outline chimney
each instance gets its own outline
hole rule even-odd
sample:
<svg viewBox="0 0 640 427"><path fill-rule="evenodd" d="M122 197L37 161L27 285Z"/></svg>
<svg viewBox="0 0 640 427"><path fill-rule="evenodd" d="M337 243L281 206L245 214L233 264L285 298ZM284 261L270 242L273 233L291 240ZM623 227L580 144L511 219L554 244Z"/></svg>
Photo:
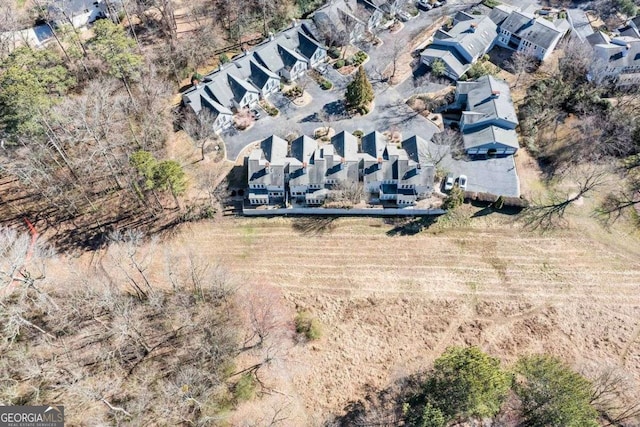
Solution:
<svg viewBox="0 0 640 427"><path fill-rule="evenodd" d="M494 99L499 98L500 94L500 91L498 90L493 90L491 94L491 98Z"/></svg>
<svg viewBox="0 0 640 427"><path fill-rule="evenodd" d="M628 56L629 51L631 46L629 45L631 44L626 44L625 48L621 53L622 57L624 57Z"/></svg>
<svg viewBox="0 0 640 427"><path fill-rule="evenodd" d="M268 35L268 37L269 41L273 41L274 40L274 36L273 32L269 32Z"/></svg>
<svg viewBox="0 0 640 427"><path fill-rule="evenodd" d="M297 27L298 23L298 22L294 17L292 20L292 28L293 28Z"/></svg>
<svg viewBox="0 0 640 427"><path fill-rule="evenodd" d="M477 28L477 23L474 22L470 24L470 32L475 32Z"/></svg>
<svg viewBox="0 0 640 427"><path fill-rule="evenodd" d="M378 157L377 160L378 164L382 164L383 163L383 159L382 157Z"/></svg>
<svg viewBox="0 0 640 427"><path fill-rule="evenodd" d="M265 172L268 173L270 172L270 162L267 161L265 164Z"/></svg>
<svg viewBox="0 0 640 427"><path fill-rule="evenodd" d="M302 163L303 174L304 173L306 173L307 169L307 165L308 165L306 161Z"/></svg>

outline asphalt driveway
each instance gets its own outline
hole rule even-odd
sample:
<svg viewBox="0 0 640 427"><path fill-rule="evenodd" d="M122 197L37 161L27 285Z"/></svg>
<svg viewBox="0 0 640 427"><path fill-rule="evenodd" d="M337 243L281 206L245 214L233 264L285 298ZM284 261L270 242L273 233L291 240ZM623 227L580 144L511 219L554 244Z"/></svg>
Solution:
<svg viewBox="0 0 640 427"><path fill-rule="evenodd" d="M334 88L328 91L323 90L313 82L305 89L312 97L312 101L305 106L296 106L280 93L270 96L270 101L281 111L277 117L271 117L265 114L249 129L242 131L233 130L222 135L225 145L228 160L235 161L237 157L247 145L275 134L284 137L290 133L312 135L315 129L322 126L326 123L338 132L345 130L351 132L362 129L365 133L377 130L381 132L388 130L401 132L405 138L415 134L429 140L438 129L434 124L419 115L405 104L406 97L393 88L381 83L374 86L376 94L374 109L365 116L348 117L343 108L344 88L350 79L333 72L328 77L334 84ZM324 114L330 116L328 121L321 119Z"/></svg>

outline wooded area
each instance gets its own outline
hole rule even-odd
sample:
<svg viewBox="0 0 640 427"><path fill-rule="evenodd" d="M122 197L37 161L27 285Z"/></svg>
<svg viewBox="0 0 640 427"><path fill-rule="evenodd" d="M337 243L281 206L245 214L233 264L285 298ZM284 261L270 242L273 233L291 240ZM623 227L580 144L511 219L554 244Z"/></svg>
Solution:
<svg viewBox="0 0 640 427"><path fill-rule="evenodd" d="M0 214L5 224L18 224L27 217L42 230L55 228L57 243L67 248L75 246L94 247L103 243L111 230L126 228L162 229L187 217L207 215L212 211L211 200L194 207L180 202L179 197L189 186L179 163L168 163L166 144L180 115L171 101L186 78L198 70L209 71L218 61L234 54L244 40L259 38L290 24L292 18L299 17L316 7L319 2L278 2L258 1L243 5L235 1L196 1L185 3L173 0L126 0L113 16L115 22L105 19L96 21L86 33L67 24L49 25L55 38L43 49L25 46L12 50L7 43L0 46L0 136L3 151L0 161ZM30 10L4 4L0 9L0 32L32 26L35 18L50 19L47 0L38 0ZM147 152L160 163L154 174L136 167L131 161L133 154ZM204 142L196 135L197 142L204 151ZM229 46L233 47L227 54L219 54Z"/></svg>

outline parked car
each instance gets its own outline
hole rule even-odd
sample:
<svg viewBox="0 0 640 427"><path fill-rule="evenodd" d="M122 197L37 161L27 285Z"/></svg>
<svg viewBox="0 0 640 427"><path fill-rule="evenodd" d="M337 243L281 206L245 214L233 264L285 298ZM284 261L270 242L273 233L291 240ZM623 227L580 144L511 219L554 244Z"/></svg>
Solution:
<svg viewBox="0 0 640 427"><path fill-rule="evenodd" d="M259 120L262 116L259 110L256 109L252 109L250 112L252 116L255 120Z"/></svg>
<svg viewBox="0 0 640 427"><path fill-rule="evenodd" d="M431 3L434 8L440 7L443 6L444 3L440 1L436 1Z"/></svg>
<svg viewBox="0 0 640 427"><path fill-rule="evenodd" d="M433 7L429 0L418 0L416 5L417 5L418 8L425 10L431 10Z"/></svg>
<svg viewBox="0 0 640 427"><path fill-rule="evenodd" d="M460 175L458 179L458 185L461 190L466 191L468 180L466 175Z"/></svg>
<svg viewBox="0 0 640 427"><path fill-rule="evenodd" d="M449 191L452 190L455 181L454 178L453 174L449 173L445 178L444 185L444 189L445 191Z"/></svg>
<svg viewBox="0 0 640 427"><path fill-rule="evenodd" d="M396 14L399 20L403 22L405 22L409 21L412 17L408 12L404 11L398 11Z"/></svg>

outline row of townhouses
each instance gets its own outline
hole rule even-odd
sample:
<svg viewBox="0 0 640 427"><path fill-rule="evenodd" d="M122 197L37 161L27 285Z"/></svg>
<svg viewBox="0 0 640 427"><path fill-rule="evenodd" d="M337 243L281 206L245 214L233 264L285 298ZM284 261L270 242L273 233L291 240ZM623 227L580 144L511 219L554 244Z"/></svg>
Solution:
<svg viewBox="0 0 640 427"><path fill-rule="evenodd" d="M355 42L372 33L388 19L396 14L407 0L330 0L327 4L316 11L312 17L315 27L316 34L319 40L323 40L328 45L344 45Z"/></svg>
<svg viewBox="0 0 640 427"><path fill-rule="evenodd" d="M194 86L182 94L183 105L198 115L204 108L214 116L214 130L221 131L233 125L233 113L256 105L260 99L280 90L280 80L294 81L311 68L315 67L326 60L327 50L311 34L306 24L295 23L292 27L276 35L271 35L263 42L251 50L245 51L228 63L222 64L215 70L203 77L202 81L194 80Z"/></svg>
<svg viewBox="0 0 640 427"><path fill-rule="evenodd" d="M598 82L609 80L615 80L618 86L636 86L640 84L640 15L628 21L626 25L619 29L613 35L608 35L602 32L596 32L586 38L593 49L594 59L590 72L590 77Z"/></svg>
<svg viewBox="0 0 640 427"><path fill-rule="evenodd" d="M454 17L451 27L439 29L434 35L432 43L422 52L421 57L423 63L429 66L436 60L441 60L445 65L445 75L453 80L457 80L466 73L477 60L497 45L517 51L524 51L542 61L546 60L561 39L570 29L569 23L564 19L557 19L552 22L527 11L522 11L503 5L494 7L489 15L475 15L464 12L458 12Z"/></svg>
<svg viewBox="0 0 640 427"><path fill-rule="evenodd" d="M390 142L380 133L372 132L362 137L360 141L352 134L344 131L332 136L330 143L322 144L307 136L301 136L290 143L276 136L267 137L248 157L248 172L249 202L253 205L275 204L290 201L311 206L322 204L334 189L345 188L362 183L369 202L390 206L410 207L418 200L429 196L433 190L435 169L429 150L429 143L418 136L407 138L399 145Z"/></svg>

